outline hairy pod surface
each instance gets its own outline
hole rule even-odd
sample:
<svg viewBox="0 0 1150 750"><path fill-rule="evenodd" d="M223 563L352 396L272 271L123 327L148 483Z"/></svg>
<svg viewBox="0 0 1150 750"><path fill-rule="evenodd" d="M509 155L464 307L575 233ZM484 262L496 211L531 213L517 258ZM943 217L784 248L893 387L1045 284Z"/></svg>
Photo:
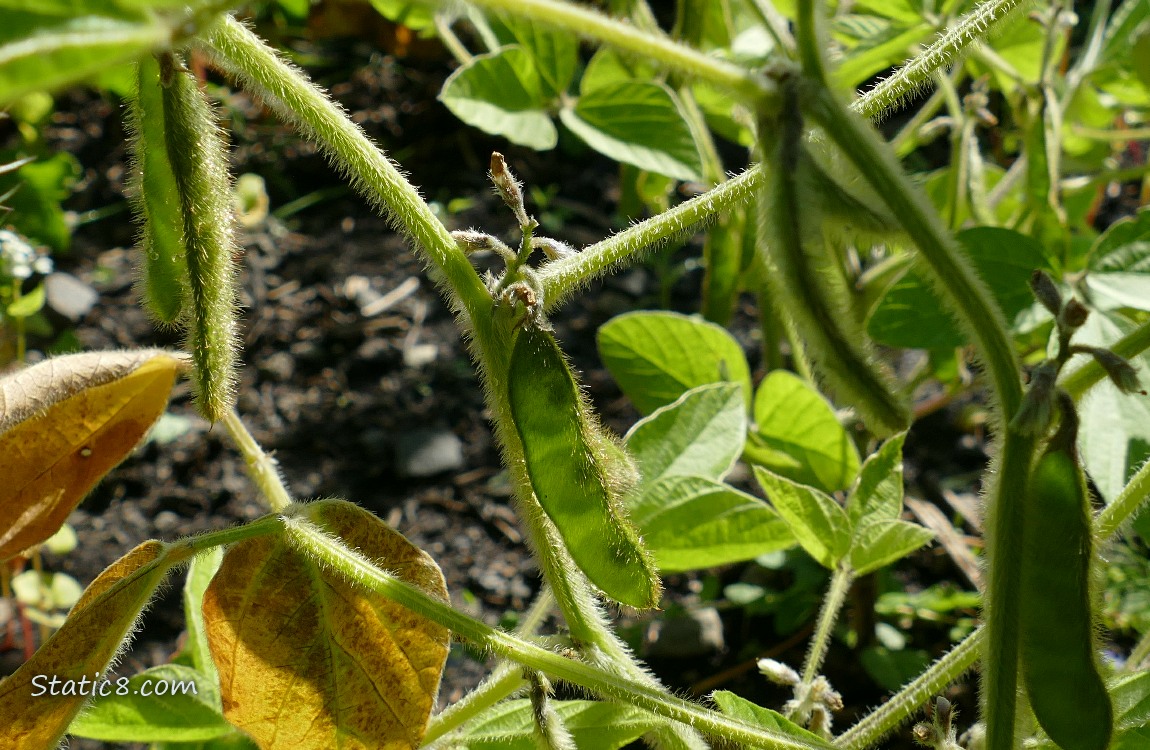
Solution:
<svg viewBox="0 0 1150 750"><path fill-rule="evenodd" d="M233 256L239 253L234 238L234 220L225 144L211 107L195 77L171 54L161 59L166 149L177 187L182 214L191 303L188 344L195 366L195 381L199 409L211 421L219 421L233 403L238 355L237 333L236 271Z"/></svg>
<svg viewBox="0 0 1150 750"><path fill-rule="evenodd" d="M512 354L508 383L511 413L524 450L527 471L537 499L562 536L572 558L592 583L614 600L640 609L657 606L661 583L650 556L627 517L618 492L632 482L633 465L617 454L622 452L594 422L567 363L553 336L547 331L529 327L519 333Z"/></svg>
<svg viewBox="0 0 1150 750"><path fill-rule="evenodd" d="M779 311L793 319L819 374L842 401L854 406L871 431L883 438L905 429L910 421L909 409L895 394L862 343L866 340L860 325L851 330L852 319L845 301L836 301L833 287L837 273L826 266L838 261L816 250L826 242L821 233L821 205L825 199L810 156L804 152L802 121L796 97L793 92L780 120L760 122L763 157L768 163L767 193L759 202L760 229L770 291L782 304Z"/></svg>
<svg viewBox="0 0 1150 750"><path fill-rule="evenodd" d="M187 297L187 269L183 239L183 223L179 193L166 149L164 116L159 62L154 57L144 56L137 65L136 95L129 103L127 121L130 137L128 141L131 161L128 197L141 228L139 240L142 256L140 293L146 308L159 322L171 325L180 323Z"/></svg>
<svg viewBox="0 0 1150 750"><path fill-rule="evenodd" d="M1064 750L1105 750L1109 744L1113 725L1113 707L1099 671L1089 583L1093 546L1086 481L1071 446L1060 448L1051 447L1037 462L1026 497L1026 519L1022 572L1021 629L1023 676L1033 712L1047 735Z"/></svg>

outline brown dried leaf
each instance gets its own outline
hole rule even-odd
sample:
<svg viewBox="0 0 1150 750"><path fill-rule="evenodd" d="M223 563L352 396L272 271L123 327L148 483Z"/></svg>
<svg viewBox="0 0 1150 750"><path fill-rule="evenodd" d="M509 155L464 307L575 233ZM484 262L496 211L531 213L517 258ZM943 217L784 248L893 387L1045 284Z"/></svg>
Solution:
<svg viewBox="0 0 1150 750"><path fill-rule="evenodd" d="M163 411L178 372L187 366L180 355L159 349L117 352L99 352L62 356L19 371L0 380L0 478L0 560L8 559L54 534L77 504L103 476L126 457Z"/></svg>
<svg viewBox="0 0 1150 750"><path fill-rule="evenodd" d="M381 596L359 589L335 572L322 568L279 537L259 537L232 545L204 597L203 611L211 652L219 670L225 717L251 735L262 749L411 750L420 746L448 653L449 631ZM447 602L447 594L442 574L432 559L376 517L348 502L331 500L314 503L307 512L311 520L398 577Z"/></svg>
<svg viewBox="0 0 1150 750"><path fill-rule="evenodd" d="M171 566L165 554L165 546L157 541L149 541L140 545L105 570L86 590L61 629L40 647L29 661L0 683L0 717L4 717L4 747L14 750L41 750L54 746L91 694L93 679L99 679L130 634L139 615ZM86 677L87 693L78 681ZM50 682L54 677L58 680L56 689Z"/></svg>

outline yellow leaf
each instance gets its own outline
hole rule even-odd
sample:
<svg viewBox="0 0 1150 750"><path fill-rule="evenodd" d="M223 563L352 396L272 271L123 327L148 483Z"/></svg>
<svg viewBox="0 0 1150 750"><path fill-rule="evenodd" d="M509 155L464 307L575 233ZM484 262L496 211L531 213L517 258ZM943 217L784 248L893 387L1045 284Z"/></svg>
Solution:
<svg viewBox="0 0 1150 750"><path fill-rule="evenodd" d="M56 357L0 380L0 524L0 560L11 558L54 534L79 502L103 476L126 457L163 411L178 372L187 367L180 355L159 349L117 352L97 352Z"/></svg>
<svg viewBox="0 0 1150 750"><path fill-rule="evenodd" d="M253 737L262 749L314 750L411 750L420 746L448 653L449 631L383 597L357 588L332 570L323 569L280 537L258 537L231 546L204 597L203 614L211 652L219 670L225 717ZM396 576L447 602L447 593L442 574L432 559L375 516L345 501L327 500L308 506L310 519Z"/></svg>
<svg viewBox="0 0 1150 750"><path fill-rule="evenodd" d="M61 629L40 647L29 661L0 683L0 716L4 717L4 747L13 750L41 750L55 746L85 702L92 696L93 688L132 630L137 618L171 565L166 560L164 544L149 540L140 545L108 568L87 588Z"/></svg>

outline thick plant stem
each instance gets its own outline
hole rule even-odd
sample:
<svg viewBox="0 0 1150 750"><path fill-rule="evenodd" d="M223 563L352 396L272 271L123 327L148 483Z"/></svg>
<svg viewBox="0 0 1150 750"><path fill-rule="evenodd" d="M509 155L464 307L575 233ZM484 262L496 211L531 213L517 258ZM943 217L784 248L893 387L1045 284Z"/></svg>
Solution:
<svg viewBox="0 0 1150 750"><path fill-rule="evenodd" d="M630 227L571 256L545 264L538 273L544 289L545 306L549 310L555 308L580 287L649 249L660 245L694 230L731 207L747 203L761 185L763 177L763 167L758 165L700 195L684 202L665 212Z"/></svg>
<svg viewBox="0 0 1150 750"><path fill-rule="evenodd" d="M1126 521L1133 517L1150 496L1150 461L1143 464L1118 495L1097 517L1094 523L1094 533L1097 539L1104 541L1114 536Z"/></svg>
<svg viewBox="0 0 1150 750"><path fill-rule="evenodd" d="M346 547L307 521L296 517L283 517L287 541L299 549L364 589L387 597L451 631L457 636L502 657L584 688L609 699L628 704L734 742L775 750L824 750L824 745L801 737L763 728L707 709L633 680L608 673L600 668L570 659L525 641L515 635L496 629L459 612L415 587L377 568L359 553Z"/></svg>
<svg viewBox="0 0 1150 750"><path fill-rule="evenodd" d="M676 72L691 78L701 79L733 92L740 98L756 106L762 101L764 106L775 97L773 90L765 78L742 67L718 59L687 46L673 42L664 36L646 33L631 25L607 16L587 7L551 0L471 0L471 4L489 11L504 12L561 29L566 32L585 36L603 44L634 54L638 58L657 62Z"/></svg>
<svg viewBox="0 0 1150 750"><path fill-rule="evenodd" d="M863 117L873 118L895 109L899 103L928 84L934 72L956 60L965 50L967 46L988 34L1007 17L1015 11L1029 4L1031 0L987 0L944 32L929 47L853 103L851 108Z"/></svg>
<svg viewBox="0 0 1150 750"><path fill-rule="evenodd" d="M309 81L304 73L288 63L241 23L229 17L212 29L200 46L212 63L240 81L246 90L257 96L283 119L297 126L305 135L314 140L377 208L385 209L392 222L414 241L425 257L447 281L453 294L453 303L473 318L488 311L490 299L476 271L448 231L397 168L347 116L345 112Z"/></svg>
<svg viewBox="0 0 1150 750"><path fill-rule="evenodd" d="M803 684L810 685L818 675L830 645L834 625L840 613L855 577L849 566L844 563L835 568L820 611L815 631L810 642L802 676Z"/></svg>
<svg viewBox="0 0 1150 750"><path fill-rule="evenodd" d="M941 693L948 684L956 680L974 665L982 648L984 636L984 627L980 627L941 657L928 669L871 713L835 739L833 745L844 750L864 750L875 745L878 741L904 723L925 706L932 697Z"/></svg>
<svg viewBox="0 0 1150 750"><path fill-rule="evenodd" d="M987 497L989 575L986 610L987 643L983 685L983 702L988 725L988 750L1012 750L1014 743L1018 662L1020 544L1024 521L1022 506L1035 440L1006 426L1020 407L1022 393L1018 362L1001 312L960 248L946 232L933 210L902 173L898 164L873 131L838 102L827 88L815 26L813 0L799 2L797 37L804 69L813 82L806 101L808 115L819 123L875 189L912 238L936 288L976 346L996 400L1000 451Z"/></svg>

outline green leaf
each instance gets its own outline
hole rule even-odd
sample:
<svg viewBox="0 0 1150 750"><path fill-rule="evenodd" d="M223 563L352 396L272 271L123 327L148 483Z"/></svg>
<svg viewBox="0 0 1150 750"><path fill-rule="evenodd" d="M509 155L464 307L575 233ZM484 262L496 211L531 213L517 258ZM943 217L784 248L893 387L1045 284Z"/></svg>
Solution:
<svg viewBox="0 0 1150 750"><path fill-rule="evenodd" d="M1138 214L1115 223L1096 240L1090 251L1085 283L1091 306L1100 309L1111 309L1119 307L1129 307L1150 311L1150 210L1142 210Z"/></svg>
<svg viewBox="0 0 1150 750"><path fill-rule="evenodd" d="M907 433L900 433L885 442L879 450L867 458L860 473L858 484L847 500L846 507L851 526L856 529L873 523L896 520L902 511L904 495L902 461L902 449Z"/></svg>
<svg viewBox="0 0 1150 750"><path fill-rule="evenodd" d="M203 621L202 606L204 593L221 564L224 556L222 547L214 547L195 556L188 568L183 593L183 601L187 638L183 652L189 659L192 667L204 675L206 680L218 687L219 679L215 664L211 656Z"/></svg>
<svg viewBox="0 0 1150 750"><path fill-rule="evenodd" d="M816 489L797 483L757 466L753 468L755 476L773 506L787 523L799 544L819 563L829 569L834 569L849 550L851 539L849 522L845 512L831 497Z"/></svg>
<svg viewBox="0 0 1150 750"><path fill-rule="evenodd" d="M1150 745L1150 726L1141 726L1124 731L1117 735L1110 746L1109 750L1142 750Z"/></svg>
<svg viewBox="0 0 1150 750"><path fill-rule="evenodd" d="M552 27L538 24L531 20L512 15L505 15L500 18L516 41L533 59L536 71L543 84L543 93L546 98L552 99L566 93L574 77L579 60L577 39L573 34L557 31Z"/></svg>
<svg viewBox="0 0 1150 750"><path fill-rule="evenodd" d="M414 31L422 31L434 28L434 8L425 3L411 0L370 0L371 4L381 15ZM306 9L302 16L306 18L307 14Z"/></svg>
<svg viewBox="0 0 1150 750"><path fill-rule="evenodd" d="M210 686L210 681L195 669L174 664L151 668L128 679L121 692L121 684L114 682L106 683L109 695L98 697L69 727L69 733L76 736L118 742L199 741L221 737L236 732L218 710L219 696ZM157 692L162 689L172 692L164 695L144 694Z"/></svg>
<svg viewBox="0 0 1150 750"><path fill-rule="evenodd" d="M918 45L928 41L936 32L933 25L920 22L908 28L894 25L862 40L852 48L841 66L835 70L832 80L838 88L853 89L883 70L900 65L913 57Z"/></svg>
<svg viewBox="0 0 1150 750"><path fill-rule="evenodd" d="M654 75L655 69L641 61L625 59L612 49L604 47L595 52L587 64L580 81L580 93L586 94L596 89L622 82L647 79Z"/></svg>
<svg viewBox="0 0 1150 750"><path fill-rule="evenodd" d="M660 720L653 715L625 705L582 700L550 702L572 734L576 747L600 750L617 750L659 726ZM483 714L481 719L469 726L458 747L468 750L535 750L539 748L530 700L518 699L503 702Z"/></svg>
<svg viewBox="0 0 1150 750"><path fill-rule="evenodd" d="M0 29L0 106L7 105L26 93L38 90L54 89L84 79L116 64L131 60L168 42L173 31L156 15L134 12L105 3L50 3L20 4L14 8L9 3L3 11L4 22Z"/></svg>
<svg viewBox="0 0 1150 750"><path fill-rule="evenodd" d="M50 246L56 250L66 250L70 244L71 230L61 203L72 195L72 188L80 172L80 164L73 155L61 152L48 158L27 164L15 172L0 176L0 195L16 190L3 204L12 211L3 219L22 234Z"/></svg>
<svg viewBox="0 0 1150 750"><path fill-rule="evenodd" d="M564 107L560 112L560 119L573 132L595 150L615 160L670 177L685 180L702 180L702 162L690 128L672 91L662 83L635 81L621 81L593 89L581 95L573 107Z"/></svg>
<svg viewBox="0 0 1150 750"><path fill-rule="evenodd" d="M558 134L546 110L547 100L542 91L542 83L529 53L517 46L508 46L491 53L477 56L453 73L444 84L438 98L461 120L494 135L502 135L514 143L538 150L549 150L558 143Z"/></svg>
<svg viewBox="0 0 1150 750"><path fill-rule="evenodd" d="M741 347L728 331L698 317L668 312L637 311L615 317L600 328L597 335L598 349L604 364L641 413L647 414L678 399L686 391L701 385L722 382L733 382L742 385L745 405L749 408L751 401L750 372Z"/></svg>
<svg viewBox="0 0 1150 750"><path fill-rule="evenodd" d="M811 743L828 748L832 747L825 739L793 723L777 712L757 705L731 692L719 690L712 693L710 697L724 714L767 729L773 730L802 739L805 743Z"/></svg>
<svg viewBox="0 0 1150 750"><path fill-rule="evenodd" d="M895 520L870 524L855 536L850 553L850 565L857 575L864 575L896 561L925 545L934 538L934 534L926 528L906 521Z"/></svg>
<svg viewBox="0 0 1150 750"><path fill-rule="evenodd" d="M787 525L770 507L759 499L728 486L703 477L676 476L665 478L646 487L642 494L628 497L633 520L639 528L645 541L662 572L673 572L721 565L754 558L762 554L792 546L795 540Z"/></svg>
<svg viewBox="0 0 1150 750"><path fill-rule="evenodd" d="M742 452L746 434L747 417L740 386L734 383L720 383L701 386L686 392L678 400L659 409L636 424L625 438L626 445L638 465L643 486L648 486L666 476L694 475L720 480L731 470Z"/></svg>
<svg viewBox="0 0 1150 750"><path fill-rule="evenodd" d="M1148 456L1150 445L1150 406L1143 397L1122 394L1108 379L1092 388L1089 398L1083 399L1079 409L1081 424L1079 432L1079 449L1085 467L1102 497L1108 502L1115 498L1135 471ZM1090 315L1073 340L1077 344L1107 346L1134 329L1135 325L1128 319L1115 312ZM1146 374L1150 372L1150 357L1144 354L1132 360L1146 386Z"/></svg>
<svg viewBox="0 0 1150 750"><path fill-rule="evenodd" d="M46 298L45 288L43 283L36 286L32 291L12 302L7 307L7 315L14 318L26 318L38 312L43 308Z"/></svg>
<svg viewBox="0 0 1150 750"><path fill-rule="evenodd" d="M867 333L879 343L903 348L943 349L961 346L968 342L950 316L943 309L925 278L917 272L911 271L891 288L872 312L867 324ZM1041 245L1035 240L1012 230L993 227L977 227L958 233L957 238L966 249L976 269L987 285L1009 321L1033 304L1033 297L1027 284L1034 269L1051 270Z"/></svg>
<svg viewBox="0 0 1150 750"><path fill-rule="evenodd" d="M865 649L860 656L860 660L865 670L879 686L888 691L895 692L922 673L930 662L930 658L926 651L918 650L906 650L894 651L881 646Z"/></svg>
<svg viewBox="0 0 1150 750"><path fill-rule="evenodd" d="M768 374L760 384L754 399L754 417L757 424L752 443L747 450L747 459L791 480L829 492L847 488L854 480L859 470L859 457L853 442L840 423L833 409L819 393L802 379L789 372L777 370Z"/></svg>
<svg viewBox="0 0 1150 750"><path fill-rule="evenodd" d="M1150 724L1150 672L1143 671L1138 673L1120 676L1113 680L1108 687L1113 702L1115 726L1118 730Z"/></svg>

